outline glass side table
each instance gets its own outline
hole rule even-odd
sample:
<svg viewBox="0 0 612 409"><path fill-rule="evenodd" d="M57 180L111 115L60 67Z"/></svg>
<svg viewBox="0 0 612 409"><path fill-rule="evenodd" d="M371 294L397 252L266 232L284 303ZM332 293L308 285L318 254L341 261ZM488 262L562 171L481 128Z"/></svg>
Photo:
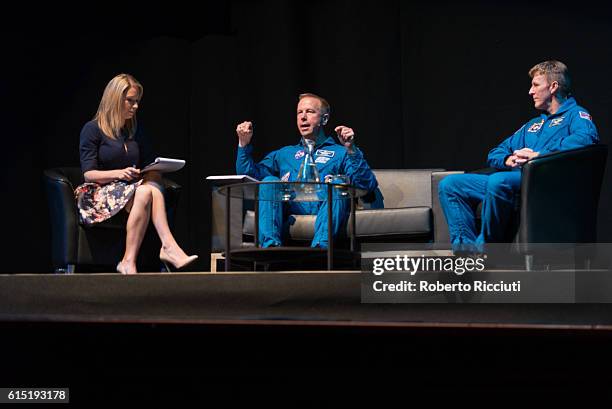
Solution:
<svg viewBox="0 0 612 409"><path fill-rule="evenodd" d="M259 261L270 257L285 258L299 258L300 253L306 257L327 253L327 269L332 271L334 262L334 245L332 231L333 216L332 206L328 206L328 250L323 249L306 247L283 247L261 248L258 241L259 223L259 205L260 201L295 202L317 202L337 200L350 200L350 213L349 217L350 229L350 252L354 253L356 244L355 217L355 199L366 195L367 191L348 184L317 182L293 182L273 181L271 182L253 182L230 184L219 187L218 192L225 196L226 215L225 248L225 271L229 271L232 257L250 258L254 261ZM237 249L231 250L230 235L230 208L231 198L235 198L253 201L255 206L254 242L256 248Z"/></svg>

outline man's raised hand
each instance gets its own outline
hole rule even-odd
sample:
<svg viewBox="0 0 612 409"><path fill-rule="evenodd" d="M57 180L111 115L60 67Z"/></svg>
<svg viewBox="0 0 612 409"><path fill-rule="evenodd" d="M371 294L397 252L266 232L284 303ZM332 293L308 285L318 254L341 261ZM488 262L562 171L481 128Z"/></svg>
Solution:
<svg viewBox="0 0 612 409"><path fill-rule="evenodd" d="M352 152L353 143L354 139L354 133L353 129L345 126L338 126L334 129L337 134L340 142L351 152Z"/></svg>
<svg viewBox="0 0 612 409"><path fill-rule="evenodd" d="M237 125L236 132L238 136L239 142L240 147L244 147L249 144L253 135L253 126L252 122L246 121Z"/></svg>

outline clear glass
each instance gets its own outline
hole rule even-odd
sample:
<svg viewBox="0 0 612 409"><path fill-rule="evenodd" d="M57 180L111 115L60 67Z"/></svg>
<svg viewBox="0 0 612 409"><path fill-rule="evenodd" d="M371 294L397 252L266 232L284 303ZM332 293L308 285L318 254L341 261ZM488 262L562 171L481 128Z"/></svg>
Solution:
<svg viewBox="0 0 612 409"><path fill-rule="evenodd" d="M325 182L330 183L336 185L334 187L338 193L342 196L346 196L349 194L346 186L350 186L350 180L348 176L343 174L338 174L334 175L329 175L325 177Z"/></svg>

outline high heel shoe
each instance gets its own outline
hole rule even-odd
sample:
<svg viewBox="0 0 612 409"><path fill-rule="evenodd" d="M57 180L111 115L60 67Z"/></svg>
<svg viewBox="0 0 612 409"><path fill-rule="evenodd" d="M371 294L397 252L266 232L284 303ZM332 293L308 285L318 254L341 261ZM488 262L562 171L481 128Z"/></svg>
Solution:
<svg viewBox="0 0 612 409"><path fill-rule="evenodd" d="M136 272L129 272L126 265L123 264L123 262L119 262L116 267L116 271L122 274L123 275L127 275L136 274Z"/></svg>
<svg viewBox="0 0 612 409"><path fill-rule="evenodd" d="M168 272L171 272L172 270L169 265L169 264L173 266L175 270L181 269L187 266L196 260L200 256L196 255L188 256L178 262L171 260L162 248L160 251L159 257Z"/></svg>

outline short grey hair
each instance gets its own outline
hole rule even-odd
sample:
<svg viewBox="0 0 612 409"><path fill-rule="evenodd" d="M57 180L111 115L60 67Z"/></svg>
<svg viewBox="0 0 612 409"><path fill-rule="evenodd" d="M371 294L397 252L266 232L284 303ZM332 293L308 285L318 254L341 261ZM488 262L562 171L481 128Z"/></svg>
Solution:
<svg viewBox="0 0 612 409"><path fill-rule="evenodd" d="M565 98L571 94L571 81L569 75L567 66L562 62L554 60L547 60L536 65L529 70L529 75L532 79L537 75L545 75L548 82L551 83L555 81L559 84L559 97Z"/></svg>
<svg viewBox="0 0 612 409"><path fill-rule="evenodd" d="M317 95L313 93L303 93L299 95L298 100L299 101L307 97L313 98L319 100L321 104L321 108L322 108L324 112L322 113L330 113L330 105L326 99Z"/></svg>

